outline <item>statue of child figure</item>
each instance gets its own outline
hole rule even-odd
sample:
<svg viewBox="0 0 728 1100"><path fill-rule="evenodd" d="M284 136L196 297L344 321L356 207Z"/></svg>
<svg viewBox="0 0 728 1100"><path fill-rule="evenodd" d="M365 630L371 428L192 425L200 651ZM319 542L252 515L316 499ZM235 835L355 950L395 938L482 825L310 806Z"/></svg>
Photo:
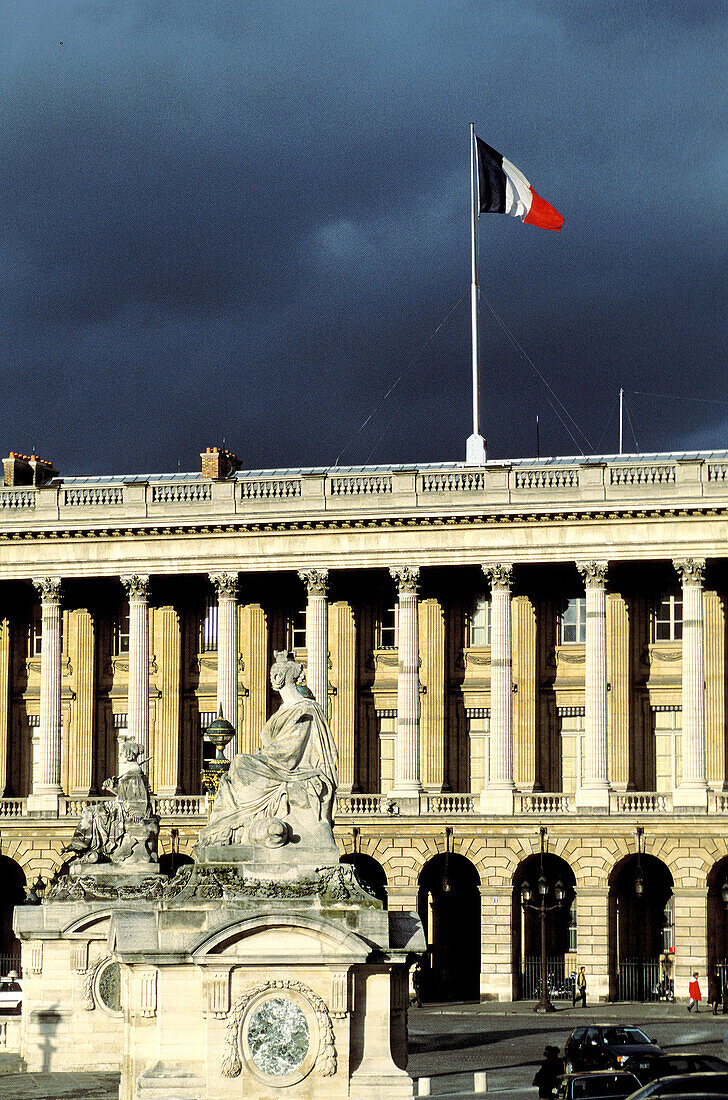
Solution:
<svg viewBox="0 0 728 1100"><path fill-rule="evenodd" d="M68 846L63 849L62 855L70 854L70 861L84 864L107 863L118 865L158 863L157 845L160 819L153 813L149 783L140 763L141 747L136 741L127 741L121 748L120 774L105 780L101 787L116 797L90 805L84 810Z"/></svg>

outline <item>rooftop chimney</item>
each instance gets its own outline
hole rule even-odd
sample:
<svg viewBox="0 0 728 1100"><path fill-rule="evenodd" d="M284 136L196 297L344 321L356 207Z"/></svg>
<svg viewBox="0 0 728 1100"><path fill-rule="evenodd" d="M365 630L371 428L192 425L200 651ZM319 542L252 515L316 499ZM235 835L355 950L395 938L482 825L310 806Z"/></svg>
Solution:
<svg viewBox="0 0 728 1100"><path fill-rule="evenodd" d="M242 464L233 453L225 449L212 448L208 447L205 452L201 453L202 467L202 473L203 477L219 480L226 479L232 473L241 468Z"/></svg>
<svg viewBox="0 0 728 1100"><path fill-rule="evenodd" d="M3 461L5 486L29 486L38 487L46 484L58 476L58 472L50 461L41 459L34 455L29 456L11 452Z"/></svg>

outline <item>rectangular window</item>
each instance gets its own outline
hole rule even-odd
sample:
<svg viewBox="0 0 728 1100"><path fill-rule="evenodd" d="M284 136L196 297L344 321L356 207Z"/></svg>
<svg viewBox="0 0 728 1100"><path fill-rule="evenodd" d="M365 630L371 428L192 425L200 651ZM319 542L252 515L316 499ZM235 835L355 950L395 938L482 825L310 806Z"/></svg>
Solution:
<svg viewBox="0 0 728 1100"><path fill-rule="evenodd" d="M129 653L130 623L129 601L125 601L121 606L117 617L114 624L113 645L113 655L118 656Z"/></svg>
<svg viewBox="0 0 728 1100"><path fill-rule="evenodd" d="M199 653L216 652L218 648L218 604L214 596L209 596L206 600L202 615L200 626Z"/></svg>
<svg viewBox="0 0 728 1100"><path fill-rule="evenodd" d="M216 719L217 715L214 711L212 712L201 712L199 716L200 720L200 733L203 737L202 746L203 764L213 760L216 756L216 747L204 737L205 732L208 726Z"/></svg>
<svg viewBox="0 0 728 1100"><path fill-rule="evenodd" d="M33 609L32 617L28 629L28 657L40 657L42 649L42 615L40 607Z"/></svg>
<svg viewBox="0 0 728 1100"><path fill-rule="evenodd" d="M471 608L467 622L466 637L466 646L471 647L483 647L491 645L491 601L486 595L480 595L475 600Z"/></svg>
<svg viewBox="0 0 728 1100"><path fill-rule="evenodd" d="M398 643L397 634L397 626L398 612L397 607L381 608L377 622L376 648L381 649L396 648Z"/></svg>
<svg viewBox="0 0 728 1100"><path fill-rule="evenodd" d="M584 597L570 599L560 618L560 638L561 644L583 644L585 640L586 616L586 601Z"/></svg>
<svg viewBox="0 0 728 1100"><path fill-rule="evenodd" d="M682 613L682 593L671 593L663 595L655 605L653 611L653 641L678 641L682 639L683 618Z"/></svg>
<svg viewBox="0 0 728 1100"><path fill-rule="evenodd" d="M286 625L286 644L288 649L296 652L306 649L306 610L304 608L288 615Z"/></svg>

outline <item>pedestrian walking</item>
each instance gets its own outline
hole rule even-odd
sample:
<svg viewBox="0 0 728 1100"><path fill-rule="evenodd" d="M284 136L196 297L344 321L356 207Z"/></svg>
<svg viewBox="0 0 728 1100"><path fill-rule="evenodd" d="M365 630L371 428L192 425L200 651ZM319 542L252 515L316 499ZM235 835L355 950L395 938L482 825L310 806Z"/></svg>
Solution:
<svg viewBox="0 0 728 1100"><path fill-rule="evenodd" d="M699 1004L702 998L701 992L698 980L699 976L698 972L694 972L693 979L689 984L689 1002L686 1009L690 1012L694 1005L697 1013L699 1012Z"/></svg>
<svg viewBox="0 0 728 1100"><path fill-rule="evenodd" d="M564 1063L559 1054L559 1048L555 1046L546 1046L544 1053L544 1059L533 1080L532 1085L538 1087L538 1098L552 1098L560 1077L564 1072Z"/></svg>
<svg viewBox="0 0 728 1100"><path fill-rule="evenodd" d="M577 986L576 984L577 972L573 970L570 974L569 980L571 988L572 1000L572 1005L574 1008L576 1004L577 994Z"/></svg>
<svg viewBox="0 0 728 1100"><path fill-rule="evenodd" d="M576 980L577 996L581 998L581 1006L586 1009L587 980L584 966L581 966Z"/></svg>
<svg viewBox="0 0 728 1100"><path fill-rule="evenodd" d="M718 1004L721 999L721 989L720 972L717 966L714 972L710 977L708 983L708 999L711 1006L713 1015L718 1015Z"/></svg>
<svg viewBox="0 0 728 1100"><path fill-rule="evenodd" d="M422 1001L421 997L423 977L423 972L421 960L418 960L412 974L412 981L415 998L415 1003L418 1008L422 1008Z"/></svg>
<svg viewBox="0 0 728 1100"><path fill-rule="evenodd" d="M721 968L722 976L721 982L722 998L723 1015L728 1015L728 968L724 966Z"/></svg>

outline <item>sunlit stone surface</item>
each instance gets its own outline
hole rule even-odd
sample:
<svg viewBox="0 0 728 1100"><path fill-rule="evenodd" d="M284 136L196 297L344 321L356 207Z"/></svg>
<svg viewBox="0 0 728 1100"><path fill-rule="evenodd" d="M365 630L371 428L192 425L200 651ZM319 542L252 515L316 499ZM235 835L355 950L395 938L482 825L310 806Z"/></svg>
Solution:
<svg viewBox="0 0 728 1100"><path fill-rule="evenodd" d="M301 1065L309 1049L309 1029L303 1011L289 999L275 998L266 1000L255 1010L248 1025L247 1040L249 1049L256 1066L264 1073L274 1077L290 1074Z"/></svg>

